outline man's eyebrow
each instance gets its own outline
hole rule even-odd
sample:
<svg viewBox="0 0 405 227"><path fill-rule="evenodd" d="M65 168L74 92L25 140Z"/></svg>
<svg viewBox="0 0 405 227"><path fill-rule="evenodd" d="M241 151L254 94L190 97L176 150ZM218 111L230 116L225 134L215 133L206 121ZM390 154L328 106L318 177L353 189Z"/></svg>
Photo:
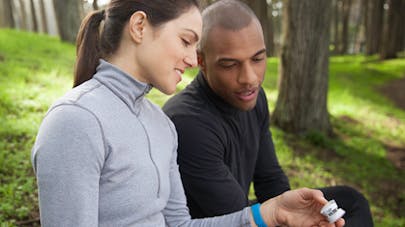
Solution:
<svg viewBox="0 0 405 227"><path fill-rule="evenodd" d="M238 60L237 59L229 58L220 58L220 60L219 58L217 62L238 62Z"/></svg>
<svg viewBox="0 0 405 227"><path fill-rule="evenodd" d="M196 42L199 41L199 37L195 31L194 30L185 28L184 30L188 31L192 33L193 33L194 38Z"/></svg>
<svg viewBox="0 0 405 227"><path fill-rule="evenodd" d="M255 57L262 54L266 52L266 48L264 48L260 50L253 55L253 57Z"/></svg>
<svg viewBox="0 0 405 227"><path fill-rule="evenodd" d="M228 58L221 58L216 61L218 62L236 62L234 61L238 62L238 59ZM257 56L262 54L266 52L266 48L264 48L255 53L252 57L257 57Z"/></svg>

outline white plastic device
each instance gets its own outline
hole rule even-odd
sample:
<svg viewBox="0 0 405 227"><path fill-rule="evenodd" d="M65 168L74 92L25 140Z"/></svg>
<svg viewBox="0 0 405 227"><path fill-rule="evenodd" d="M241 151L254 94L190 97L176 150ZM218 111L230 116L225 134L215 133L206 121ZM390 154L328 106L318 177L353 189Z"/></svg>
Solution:
<svg viewBox="0 0 405 227"><path fill-rule="evenodd" d="M326 217L330 223L334 223L335 222L345 214L345 212L343 209L339 208L338 207L335 201L336 200L330 200L328 203L323 206L320 213Z"/></svg>

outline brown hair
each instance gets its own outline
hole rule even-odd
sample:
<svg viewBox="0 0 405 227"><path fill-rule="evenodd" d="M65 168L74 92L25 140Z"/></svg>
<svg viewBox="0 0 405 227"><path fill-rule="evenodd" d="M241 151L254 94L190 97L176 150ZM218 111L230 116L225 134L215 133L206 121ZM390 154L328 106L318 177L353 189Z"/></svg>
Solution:
<svg viewBox="0 0 405 227"><path fill-rule="evenodd" d="M197 0L112 0L105 10L94 11L85 17L78 32L76 43L76 47L77 57L75 67L73 88L92 78L96 71L99 59L114 53L117 49L122 36L122 32L124 27L133 13L137 11L142 11L146 13L149 22L152 26L157 27L169 21L177 18L183 13L193 6L199 7ZM102 29L100 25L104 19L104 25Z"/></svg>

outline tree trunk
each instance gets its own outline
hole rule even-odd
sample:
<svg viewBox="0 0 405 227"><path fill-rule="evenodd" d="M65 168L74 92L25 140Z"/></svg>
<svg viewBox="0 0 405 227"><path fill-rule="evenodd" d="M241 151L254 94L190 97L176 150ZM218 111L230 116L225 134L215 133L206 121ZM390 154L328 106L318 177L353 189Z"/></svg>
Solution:
<svg viewBox="0 0 405 227"><path fill-rule="evenodd" d="M42 0L44 4L43 4L45 15L46 20L45 21L47 29L47 33L50 35L57 36L59 36L58 26L57 25L57 21L55 13L55 8L53 4L53 0Z"/></svg>
<svg viewBox="0 0 405 227"><path fill-rule="evenodd" d="M338 49L340 45L339 38L339 33L340 35L339 28L340 15L339 12L339 0L334 0L333 3L333 41L333 47L334 45L333 51L336 55L338 53Z"/></svg>
<svg viewBox="0 0 405 227"><path fill-rule="evenodd" d="M347 53L348 48L349 32L349 21L350 13L352 2L352 0L343 0L342 11L342 28L340 40L341 40L339 50L339 54L343 54Z"/></svg>
<svg viewBox="0 0 405 227"><path fill-rule="evenodd" d="M273 16L272 13L273 9L272 2L269 2L266 8L268 19L268 34L267 43L266 45L269 50L267 50L267 55L270 56L275 56L277 53L274 39L275 33Z"/></svg>
<svg viewBox="0 0 405 227"><path fill-rule="evenodd" d="M98 10L99 9L98 2L97 0L93 0L93 5L92 3L93 9L94 10Z"/></svg>
<svg viewBox="0 0 405 227"><path fill-rule="evenodd" d="M45 33L47 32L46 23L45 13L44 9L44 5L43 0L31 0L32 13L33 17L34 25L34 30L38 32Z"/></svg>
<svg viewBox="0 0 405 227"><path fill-rule="evenodd" d="M366 32L365 33L365 46L366 50L365 51L366 55L370 55L378 53L379 51L382 38L383 28L384 0L368 0L367 7L367 20L366 18L367 23L365 27Z"/></svg>
<svg viewBox="0 0 405 227"><path fill-rule="evenodd" d="M26 9L26 5L24 0L20 0L19 3L20 1L20 7L19 11L20 9L21 21L21 28L24 30L29 30L29 24L27 22L27 16Z"/></svg>
<svg viewBox="0 0 405 227"><path fill-rule="evenodd" d="M262 24L264 36L266 44L266 52L267 56L274 56L275 53L274 48L274 39L272 14L270 12L270 16L268 12L271 7L271 5L269 6L266 0L262 0L260 1L254 1L257 14L261 24Z"/></svg>
<svg viewBox="0 0 405 227"><path fill-rule="evenodd" d="M355 16L354 32L353 39L353 46L351 51L349 52L357 54L361 52L362 51L362 47L364 43L364 27L365 11L364 13L367 4L367 0L356 0L354 5L352 6L353 10L352 11Z"/></svg>
<svg viewBox="0 0 405 227"><path fill-rule="evenodd" d="M269 7L266 0L261 0L253 1L245 0L244 2L248 5L249 5L259 20L261 24L266 45L266 52L267 56L271 56L274 55L274 40L273 36L272 15L268 15L268 9Z"/></svg>
<svg viewBox="0 0 405 227"><path fill-rule="evenodd" d="M39 30L39 26L41 25L38 25L37 14L35 7L35 5L33 4L35 4L34 0L30 0L30 6L31 16L32 24L33 28L32 26L32 31L38 32Z"/></svg>
<svg viewBox="0 0 405 227"><path fill-rule="evenodd" d="M329 43L330 29L331 1L319 0L304 1L300 0L284 0L283 8L283 40L280 63L279 93L275 110L273 114L273 122L279 127L286 131L298 134L307 133L313 131L318 131L328 134L332 133L327 106L328 75L329 57Z"/></svg>
<svg viewBox="0 0 405 227"><path fill-rule="evenodd" d="M363 34L364 38L363 36L364 41L363 46L363 51L366 55L367 47L367 28L369 21L368 23L369 17L369 1L371 0L363 0L363 5L364 9L363 14L363 23L364 21L363 28L364 29Z"/></svg>
<svg viewBox="0 0 405 227"><path fill-rule="evenodd" d="M41 19L41 23L42 23L41 27L43 28L43 32L46 33L48 33L48 29L49 31L47 24L47 20L45 6L44 0L40 0L39 3Z"/></svg>
<svg viewBox="0 0 405 227"><path fill-rule="evenodd" d="M82 20L84 12L83 5L83 0L63 0L65 1L57 0L53 1L56 14L57 22L61 39L68 42L75 43L77 34L81 23L81 18Z"/></svg>
<svg viewBox="0 0 405 227"><path fill-rule="evenodd" d="M0 2L0 27L4 27L13 28L14 26L14 22L12 12L12 0L3 0L1 1Z"/></svg>
<svg viewBox="0 0 405 227"><path fill-rule="evenodd" d="M404 19L401 15L401 10L404 10L405 4L405 0L388 0L389 6L387 20L386 27L383 38L383 41L380 53L380 59L388 59L397 57L397 52L402 49L402 44L404 37L403 30L404 23L403 19Z"/></svg>

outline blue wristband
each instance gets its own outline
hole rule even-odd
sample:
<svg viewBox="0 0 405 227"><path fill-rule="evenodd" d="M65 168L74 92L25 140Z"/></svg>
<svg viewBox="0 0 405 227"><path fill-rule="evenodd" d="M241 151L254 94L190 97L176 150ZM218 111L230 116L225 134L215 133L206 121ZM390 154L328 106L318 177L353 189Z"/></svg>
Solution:
<svg viewBox="0 0 405 227"><path fill-rule="evenodd" d="M252 214L255 222L258 227L267 227L267 226L264 221L260 213L260 208L261 204L259 203L252 205L251 208Z"/></svg>

